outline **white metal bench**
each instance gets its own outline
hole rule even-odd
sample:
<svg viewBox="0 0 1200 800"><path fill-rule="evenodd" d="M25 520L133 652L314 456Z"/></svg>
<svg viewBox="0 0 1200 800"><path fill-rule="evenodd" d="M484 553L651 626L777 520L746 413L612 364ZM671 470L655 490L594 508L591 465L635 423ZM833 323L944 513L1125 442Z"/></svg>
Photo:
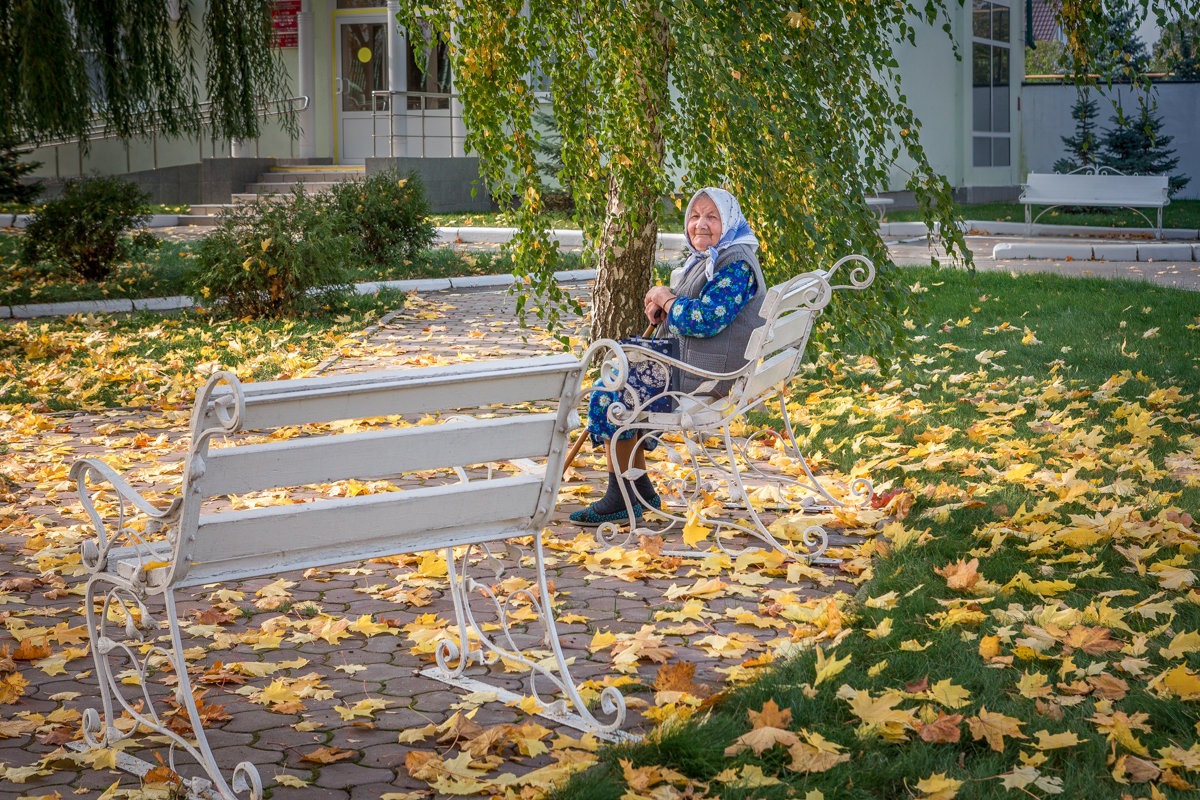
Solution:
<svg viewBox="0 0 1200 800"><path fill-rule="evenodd" d="M1065 206L1130 208L1140 215L1150 224L1155 224L1139 208L1157 208L1157 222L1155 226L1158 238L1162 238L1163 210L1170 202L1168 194L1168 177L1160 175L1125 175L1106 166L1064 174L1042 173L1029 173L1019 200L1025 207L1026 233L1031 235L1034 223L1043 215L1054 208ZM1046 207L1035 217L1031 216L1034 205Z"/></svg>
<svg viewBox="0 0 1200 800"><path fill-rule="evenodd" d="M828 269L804 273L768 289L760 314L763 322L752 334L745 352L748 362L741 370L725 374L710 373L640 346L622 345L631 365L640 360L656 361L704 380L693 393L668 392L675 402L673 412L650 412L647 402L630 409L618 401L609 405L609 420L618 425L614 437L633 429L639 441L668 434L683 441L686 456L669 442L666 451L674 466L648 462L648 468L678 501L646 517L666 518L666 526L653 529L632 526L624 533L614 524L602 525L597 534L603 544L624 544L643 534L661 535L685 527L707 496L717 492L725 496L725 509L738 514L737 518L720 517L702 520L713 532L699 544L735 556L743 550L731 549L727 540L742 534L790 557L812 561L827 561L828 534L821 526L808 526L801 536L803 552L777 540L755 506L763 503L749 495L766 487L786 510L814 511L869 502L873 492L871 481L859 477L846 486L844 498L835 497L813 474L799 447L787 404L789 383L801 366L813 325L838 289L865 290L875 279L874 263L859 254L842 258ZM783 433L760 430L745 439L736 435L748 412L765 407L771 398L778 396ZM749 451L769 436L780 437L793 474L761 469ZM848 284L831 284L835 273L849 263ZM725 396L715 396L712 390L733 381ZM630 513L636 497L625 496ZM667 553L696 554L686 549ZM635 469L624 477L637 478Z"/></svg>
<svg viewBox="0 0 1200 800"><path fill-rule="evenodd" d="M104 714L86 708L82 727L89 747L109 747L132 732L118 730L116 715L123 713L170 740L172 770L176 751L185 751L204 769L218 795L262 797L262 784L253 763L238 763L227 784L215 762L194 700L174 593L284 572L445 547L456 627L436 649L436 667L422 673L463 686L478 685L462 673L471 663L518 662L528 670L530 689L548 715L599 733L614 731L624 722L625 704L617 689L601 695L602 724L583 702L571 678L556 632L543 560L542 529L555 507L569 431L573 429L586 365L602 349L618 355L603 371L613 389L623 383L627 368L612 342L600 341L580 359L570 355L475 362L449 366L242 384L231 373L219 372L199 392L193 413L181 495L164 510L151 505L102 460L80 459L70 473L99 536L82 547L82 559L90 574L84 602ZM514 595L496 596L497 542L509 546L513 537L531 537L537 581ZM350 497L328 497L329 483L387 479L421 470L422 485ZM298 503L234 509L224 496L281 490ZM163 704L172 698L185 708L193 737L184 737L163 723ZM487 411L418 427L402 417L481 408ZM170 638L170 647L157 644L161 625L147 602L157 598ZM491 567L487 581L475 582L467 571L483 557ZM245 431L277 435L230 438L223 447L210 447L214 439ZM358 420L363 432L339 433L338 420ZM197 792L209 785L199 776L188 779ZM169 673L178 683L172 688L155 679ZM495 462L512 462L522 469L499 470ZM479 622L472 605L485 609L487 622ZM430 470L446 477L430 485ZM509 609L521 611L517 622L508 617Z"/></svg>
<svg viewBox="0 0 1200 800"><path fill-rule="evenodd" d="M890 206L894 204L893 198L884 198L876 196L865 197L865 201L869 208L877 214L880 222L882 222Z"/></svg>

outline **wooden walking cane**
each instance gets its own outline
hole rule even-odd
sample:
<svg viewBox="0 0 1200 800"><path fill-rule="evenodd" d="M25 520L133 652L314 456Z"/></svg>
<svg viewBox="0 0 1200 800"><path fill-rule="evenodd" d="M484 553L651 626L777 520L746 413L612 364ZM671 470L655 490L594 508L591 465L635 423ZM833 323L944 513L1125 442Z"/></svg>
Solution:
<svg viewBox="0 0 1200 800"><path fill-rule="evenodd" d="M586 430L583 430L580 434L568 452L564 462L563 471L564 476L574 461L587 437ZM646 329L642 335L644 337L651 335L656 326L651 323Z"/></svg>

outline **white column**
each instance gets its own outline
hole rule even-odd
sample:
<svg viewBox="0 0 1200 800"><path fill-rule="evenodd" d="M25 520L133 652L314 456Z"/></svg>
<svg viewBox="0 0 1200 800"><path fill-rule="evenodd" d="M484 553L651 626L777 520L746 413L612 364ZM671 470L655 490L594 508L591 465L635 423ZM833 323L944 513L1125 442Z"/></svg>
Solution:
<svg viewBox="0 0 1200 800"><path fill-rule="evenodd" d="M389 121L392 137L389 141L389 156L403 156L407 154L407 110L405 100L395 93L405 91L407 86L406 43L405 31L399 24L397 18L400 7L399 0L387 0L387 11L388 73L389 90L393 93L389 99Z"/></svg>
<svg viewBox="0 0 1200 800"><path fill-rule="evenodd" d="M243 156L244 146L242 140L238 139L230 140L230 158L239 158Z"/></svg>
<svg viewBox="0 0 1200 800"><path fill-rule="evenodd" d="M298 115L301 129L299 143L299 156L307 158L316 156L315 129L315 108L316 98L312 0L302 0L300 10L297 16L298 62L298 92L300 96L307 97L307 107Z"/></svg>
<svg viewBox="0 0 1200 800"><path fill-rule="evenodd" d="M465 143L466 131L463 113L462 105L458 97L455 74L452 69L450 86L451 98L450 106L451 124L450 157L457 157L466 156ZM458 39L455 25L452 20L450 33L453 44L458 45ZM528 13L527 3L525 13Z"/></svg>

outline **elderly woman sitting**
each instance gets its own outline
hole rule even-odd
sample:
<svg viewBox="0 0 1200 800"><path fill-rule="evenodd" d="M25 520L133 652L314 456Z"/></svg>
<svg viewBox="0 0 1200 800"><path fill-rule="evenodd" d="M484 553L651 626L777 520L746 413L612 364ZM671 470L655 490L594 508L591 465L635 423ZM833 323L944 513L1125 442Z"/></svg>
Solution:
<svg viewBox="0 0 1200 800"><path fill-rule="evenodd" d="M759 315L765 283L757 258L758 241L742 214L736 198L721 188L704 188L691 198L685 212L685 227L690 254L682 267L672 272L671 287L653 286L644 297L647 320L658 325L657 336L671 335L679 338L681 360L709 373L733 372L745 364L744 351L751 332L762 322ZM620 524L630 521L618 477L631 467L645 471L645 449L637 446L638 430L624 430L615 440L616 427L607 418L608 405L622 397L616 393L593 393L589 406L587 432L595 446L605 442L609 482L605 496L569 517L580 526L594 527L607 522ZM635 516L640 518L647 508L660 509L661 501L645 472L627 485ZM690 392L702 382L700 378L682 374L679 389ZM639 402L651 398L644 388L632 385L627 391L637 392ZM657 446L650 440L645 447Z"/></svg>

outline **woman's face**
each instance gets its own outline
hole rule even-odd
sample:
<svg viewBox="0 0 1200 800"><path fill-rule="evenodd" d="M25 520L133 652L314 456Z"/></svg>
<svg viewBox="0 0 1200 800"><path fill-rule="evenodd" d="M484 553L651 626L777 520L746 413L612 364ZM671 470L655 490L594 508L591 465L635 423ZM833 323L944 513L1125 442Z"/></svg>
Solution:
<svg viewBox="0 0 1200 800"><path fill-rule="evenodd" d="M716 205L707 194L702 194L692 203L686 223L686 231L692 246L701 251L717 244L722 234L722 224L720 215Z"/></svg>

